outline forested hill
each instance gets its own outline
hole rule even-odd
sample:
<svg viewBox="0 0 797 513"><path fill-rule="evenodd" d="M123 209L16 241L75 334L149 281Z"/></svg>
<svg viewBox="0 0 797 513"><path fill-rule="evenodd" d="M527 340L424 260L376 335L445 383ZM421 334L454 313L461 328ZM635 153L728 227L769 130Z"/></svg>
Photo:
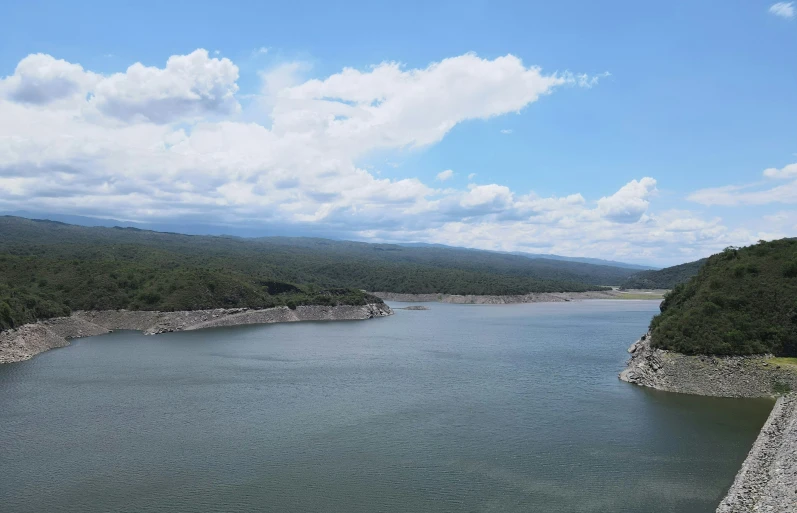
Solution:
<svg viewBox="0 0 797 513"><path fill-rule="evenodd" d="M679 284L684 283L697 274L700 268L704 265L707 260L706 258L695 261L658 270L650 270L638 272L634 274L622 282L621 288L628 289L671 289Z"/></svg>
<svg viewBox="0 0 797 513"><path fill-rule="evenodd" d="M106 259L156 263L172 258L182 264L224 268L289 282L330 287L348 286L370 290L416 293L500 294L553 291L579 291L606 285L617 285L635 271L616 267L545 259L535 259L495 252L439 247L411 247L309 238L274 237L254 239L208 236L192 236L124 228L83 227L48 221L37 221L13 217L0 217L0 252L22 255L100 260Z"/></svg>
<svg viewBox="0 0 797 513"><path fill-rule="evenodd" d="M69 309L96 309L113 308L175 310L220 307L264 307L272 304L363 301L361 290L415 293L488 294L518 294L536 292L599 290L602 285L616 285L635 271L628 269L462 249L373 244L305 238L276 238L248 239L229 237L193 236L125 228L85 227L13 217L0 217L0 308L13 313L15 322L61 314Z"/></svg>
<svg viewBox="0 0 797 513"><path fill-rule="evenodd" d="M661 313L651 322L652 340L655 346L688 354L705 354L738 355L768 353L784 356L797 356L797 239L792 238L758 244L743 248L730 248L709 258L696 276L686 283L676 286L666 297L661 306Z"/></svg>

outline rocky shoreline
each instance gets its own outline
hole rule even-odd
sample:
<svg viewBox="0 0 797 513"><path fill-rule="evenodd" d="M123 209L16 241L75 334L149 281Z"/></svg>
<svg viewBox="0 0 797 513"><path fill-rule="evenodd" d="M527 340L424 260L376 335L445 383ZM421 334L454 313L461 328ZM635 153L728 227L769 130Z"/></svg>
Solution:
<svg viewBox="0 0 797 513"><path fill-rule="evenodd" d="M646 334L628 349L631 356L626 368L618 375L622 381L666 391L720 397L762 397L771 396L790 390L797 390L797 372L785 367L769 363L770 356L764 355L723 357L713 356L691 356L652 347L650 334Z"/></svg>
<svg viewBox="0 0 797 513"><path fill-rule="evenodd" d="M746 459L738 473L728 493L717 509L717 513L744 513L753 512L784 513L797 511L797 395L791 394L779 398Z"/></svg>
<svg viewBox="0 0 797 513"><path fill-rule="evenodd" d="M773 396L797 389L797 370L771 363L769 356L722 357L685 355L652 347L650 334L646 334L629 348L631 357L626 368L620 374L620 380L665 391L721 397L760 397ZM768 419L736 477L728 493L717 509L717 513L784 513L797 511L797 404L797 394L793 392L779 397Z"/></svg>
<svg viewBox="0 0 797 513"><path fill-rule="evenodd" d="M424 294L410 294L387 292L370 292L374 295L384 300L399 302L436 302L458 304L512 304L550 302L564 302L588 299L622 299L630 293L634 294L634 299L645 299L643 295L651 295L650 300L661 300L661 291L645 291L634 293L635 291L606 290L605 291L571 292L541 293L533 293L521 295L459 295L434 293Z"/></svg>
<svg viewBox="0 0 797 513"><path fill-rule="evenodd" d="M50 349L67 346L70 339L99 335L115 330L139 330L148 335L169 332L193 330L212 327L303 321L361 320L392 315L393 311L387 305L373 303L360 306L343 305L333 306L299 306L294 309L284 307L256 310L241 308L169 312L151 311L78 311L67 317L55 318L24 325L18 328L0 332L0 364L23 361Z"/></svg>

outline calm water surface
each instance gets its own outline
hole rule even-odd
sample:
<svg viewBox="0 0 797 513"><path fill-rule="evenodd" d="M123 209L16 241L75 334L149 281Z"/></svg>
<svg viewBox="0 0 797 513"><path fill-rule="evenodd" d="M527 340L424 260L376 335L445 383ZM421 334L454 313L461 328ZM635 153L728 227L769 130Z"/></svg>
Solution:
<svg viewBox="0 0 797 513"><path fill-rule="evenodd" d="M716 399L650 391L620 382L616 376L627 357L626 349L645 329L658 303L638 301L596 301L575 303L486 306L431 304L429 311L397 311L393 317L363 322L308 323L224 328L147 337L130 331L75 341L71 347L50 351L24 363L0 366L0 508L5 513L38 512L490 512L711 513L726 491L772 406L772 401Z"/></svg>

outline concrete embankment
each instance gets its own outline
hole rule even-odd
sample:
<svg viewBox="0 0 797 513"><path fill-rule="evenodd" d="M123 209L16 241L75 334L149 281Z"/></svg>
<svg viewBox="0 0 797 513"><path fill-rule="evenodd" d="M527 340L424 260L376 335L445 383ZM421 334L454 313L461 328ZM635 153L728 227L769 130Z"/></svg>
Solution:
<svg viewBox="0 0 797 513"><path fill-rule="evenodd" d="M765 397L797 389L797 369L773 363L768 356L723 357L707 356L690 356L653 348L649 333L629 348L631 356L626 369L621 372L620 379L635 384L666 391L722 397ZM779 398L727 495L718 508L716 513L797 513L797 395L791 393Z"/></svg>
<svg viewBox="0 0 797 513"><path fill-rule="evenodd" d="M717 513L793 513L797 511L797 395L791 394L779 398L768 419L736 477L728 493L717 509Z"/></svg>
<svg viewBox="0 0 797 513"><path fill-rule="evenodd" d="M137 330L149 334L199 329L222 326L305 321L364 320L393 314L389 306L382 304L369 304L360 306L341 305L337 306L299 306L294 310L284 307L256 310L239 308L172 312L146 311L77 311L70 316L51 319L0 332L0 364L26 360L44 351L69 345L70 339L99 335L114 330Z"/></svg>
<svg viewBox="0 0 797 513"><path fill-rule="evenodd" d="M508 304L554 302L563 302L590 299L644 299L661 300L662 291L629 291L608 290L604 291L572 292L540 293L534 293L519 295L459 295L434 293L426 294L408 294L388 292L372 292L372 294L384 300L399 302L435 302L459 304Z"/></svg>

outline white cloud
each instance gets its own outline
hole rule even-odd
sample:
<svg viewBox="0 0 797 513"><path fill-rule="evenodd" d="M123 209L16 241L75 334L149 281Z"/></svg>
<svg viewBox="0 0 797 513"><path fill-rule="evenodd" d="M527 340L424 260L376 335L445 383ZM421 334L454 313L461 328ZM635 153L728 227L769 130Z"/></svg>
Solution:
<svg viewBox="0 0 797 513"><path fill-rule="evenodd" d="M462 207L476 211L483 212L499 212L507 210L512 207L513 201L513 194L508 187L495 184L487 185L473 185L469 186L470 191L463 195L459 203Z"/></svg>
<svg viewBox="0 0 797 513"><path fill-rule="evenodd" d="M650 213L650 202L657 183L651 178L630 181L615 193L596 201L572 190L560 198L514 191L500 183L473 184L476 173L468 174L468 188L437 189L414 177L380 178L378 169L363 169L360 160L382 150L387 159L408 148L433 145L459 123L517 112L563 85L588 85L570 75L546 74L510 55L490 60L470 54L445 59L421 69L406 69L397 63L382 63L364 70L346 69L325 78L306 80L310 68L304 63L286 63L261 74L262 88L242 113L238 101L238 68L228 59L211 58L205 50L169 58L164 68L135 64L122 73L103 75L43 54L25 57L12 75L0 80L0 210L22 210L110 217L142 222L204 223L304 229L341 237L436 242L492 249L540 251L657 261L663 245L687 250L684 255L704 256L705 252L755 239L757 233L728 231L717 220L704 220L694 213ZM440 180L454 173L446 169Z"/></svg>
<svg viewBox="0 0 797 513"><path fill-rule="evenodd" d="M364 146L372 149L426 146L439 141L457 124L470 119L484 119L520 110L568 81L558 75L544 75L537 67L525 67L520 59L511 55L490 60L482 59L472 53L445 59L426 68L406 71L398 63L388 62L380 64L365 72L348 68L323 80L311 80L284 91L274 110L274 127L276 131L317 130L347 146Z"/></svg>
<svg viewBox="0 0 797 513"><path fill-rule="evenodd" d="M603 72L603 73L596 75L591 76L586 74L568 74L567 77L570 82L576 84L580 87L591 88L597 85L602 78L606 78L612 75L608 72Z"/></svg>
<svg viewBox="0 0 797 513"><path fill-rule="evenodd" d="M512 133L514 131L510 129L503 129L499 131L501 132L499 133L507 135Z"/></svg>
<svg viewBox="0 0 797 513"><path fill-rule="evenodd" d="M13 101L28 104L44 105L56 101L83 95L98 81L99 76L92 73L87 73L80 65L72 63L43 54L31 54L20 61L13 75L0 81L0 95L6 96Z"/></svg>
<svg viewBox="0 0 797 513"><path fill-rule="evenodd" d="M167 123L190 120L198 120L213 115L228 115L238 111L239 105L236 99L238 69L229 59L210 58L206 50L197 50L190 55L169 57L165 68L148 67L136 62L126 72L105 76L86 71L80 66L42 54L29 55L20 62L13 75L0 80L0 95L15 103L48 106L51 110L62 109L72 110L71 117L78 116L77 122L93 121L101 124L100 115L126 122L142 122Z"/></svg>
<svg viewBox="0 0 797 513"><path fill-rule="evenodd" d="M454 176L454 174L453 170L448 169L441 172L436 175L436 179L439 181L446 181L450 179Z"/></svg>
<svg viewBox="0 0 797 513"><path fill-rule="evenodd" d="M630 223L638 221L647 210L649 205L647 198L656 191L656 182L653 178L645 177L638 181L634 179L611 196L601 198L598 202L598 209L603 217L616 222L623 223Z"/></svg>
<svg viewBox="0 0 797 513"><path fill-rule="evenodd" d="M149 121L157 123L166 123L187 119L195 119L210 115L227 115L237 112L239 105L234 95L237 91L238 68L228 59L210 58L206 50L197 50L188 55L169 57L165 68L148 67L138 63L129 67L125 73L116 73L100 81L94 89L93 102L102 113L126 121Z"/></svg>
<svg viewBox="0 0 797 513"><path fill-rule="evenodd" d="M793 163L785 166L781 169L773 168L768 168L763 171L763 175L768 178L781 179L793 178L797 178L797 163Z"/></svg>
<svg viewBox="0 0 797 513"><path fill-rule="evenodd" d="M794 17L794 2L779 2L774 4L769 8L769 12L777 16L784 18L789 19Z"/></svg>
<svg viewBox="0 0 797 513"><path fill-rule="evenodd" d="M771 187L768 182L760 182L741 185L731 185L699 190L689 195L689 200L708 206L715 205L727 206L742 205L762 205L778 203L791 204L797 203L797 163L787 165L782 168L769 168L764 170L762 174L768 180L791 180L787 183Z"/></svg>

